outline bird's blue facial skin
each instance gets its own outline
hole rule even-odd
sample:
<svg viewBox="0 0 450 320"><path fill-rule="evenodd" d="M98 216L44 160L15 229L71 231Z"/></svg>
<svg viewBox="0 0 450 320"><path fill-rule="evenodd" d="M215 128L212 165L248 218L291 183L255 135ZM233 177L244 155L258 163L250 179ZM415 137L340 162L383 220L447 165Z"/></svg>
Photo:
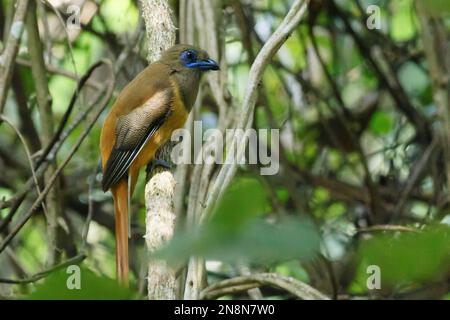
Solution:
<svg viewBox="0 0 450 320"><path fill-rule="evenodd" d="M211 59L207 59L203 60L198 59L198 53L194 50L186 50L181 53L180 58L181 61L185 67L192 69L196 68L197 69L205 71L210 70L219 70L219 67L217 63Z"/></svg>

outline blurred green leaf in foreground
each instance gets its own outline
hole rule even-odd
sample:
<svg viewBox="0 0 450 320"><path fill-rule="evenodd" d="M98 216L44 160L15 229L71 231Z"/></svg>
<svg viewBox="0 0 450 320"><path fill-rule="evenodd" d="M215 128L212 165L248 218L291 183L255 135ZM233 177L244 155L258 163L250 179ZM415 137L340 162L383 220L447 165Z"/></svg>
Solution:
<svg viewBox="0 0 450 320"><path fill-rule="evenodd" d="M392 234L382 235L363 242L359 250L359 267L362 280L367 278L366 269L368 265L377 265L380 269L382 288L391 287L398 287L404 285L409 285L422 284L428 282L438 282L450 274L450 227L442 225L438 226L428 227L419 233L411 232L403 233L393 236Z"/></svg>
<svg viewBox="0 0 450 320"><path fill-rule="evenodd" d="M242 258L254 262L267 264L272 262L293 259L308 259L314 257L319 249L320 238L317 230L313 224L305 218L292 217L280 219L276 225L263 218L266 209L270 209L260 183L255 179L238 179L228 190L219 204L213 217L208 223L201 227L183 232L179 232L169 244L157 253L158 257L164 258L175 262L187 259L190 255L201 256L206 258L232 262Z"/></svg>
<svg viewBox="0 0 450 320"><path fill-rule="evenodd" d="M80 267L80 277L79 286L74 287L72 279L73 273L67 273L65 268L49 275L42 283L38 284L33 292L26 297L27 299L34 300L116 300L131 299L136 295L124 287L120 285L113 279L99 276L87 268Z"/></svg>

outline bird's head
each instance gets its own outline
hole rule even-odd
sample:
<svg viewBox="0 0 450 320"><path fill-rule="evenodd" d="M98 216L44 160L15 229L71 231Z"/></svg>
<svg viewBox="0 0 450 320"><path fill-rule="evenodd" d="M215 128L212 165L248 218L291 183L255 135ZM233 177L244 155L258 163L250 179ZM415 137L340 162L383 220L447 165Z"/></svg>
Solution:
<svg viewBox="0 0 450 320"><path fill-rule="evenodd" d="M175 45L163 53L161 59L163 62L167 62L176 69L183 68L194 71L196 70L201 71L218 70L220 69L218 65L215 61L211 59L206 51L193 46L187 45Z"/></svg>
<svg viewBox="0 0 450 320"><path fill-rule="evenodd" d="M189 110L195 101L199 88L199 84L201 76L205 71L214 70L219 70L219 66L214 60L210 59L207 52L199 48L189 45L178 44L170 48L163 53L159 62L167 66L171 75L176 83L186 106Z"/></svg>

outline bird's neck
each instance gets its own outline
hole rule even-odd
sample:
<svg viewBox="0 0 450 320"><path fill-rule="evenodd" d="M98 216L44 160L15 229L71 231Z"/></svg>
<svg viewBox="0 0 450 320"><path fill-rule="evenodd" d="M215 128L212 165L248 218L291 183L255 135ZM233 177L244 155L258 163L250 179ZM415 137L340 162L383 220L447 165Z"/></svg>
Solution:
<svg viewBox="0 0 450 320"><path fill-rule="evenodd" d="M185 106L189 112L195 102L197 95L199 87L200 77L200 72L192 70L180 72L176 72L172 75L175 77L175 81L178 85L180 94L183 100Z"/></svg>

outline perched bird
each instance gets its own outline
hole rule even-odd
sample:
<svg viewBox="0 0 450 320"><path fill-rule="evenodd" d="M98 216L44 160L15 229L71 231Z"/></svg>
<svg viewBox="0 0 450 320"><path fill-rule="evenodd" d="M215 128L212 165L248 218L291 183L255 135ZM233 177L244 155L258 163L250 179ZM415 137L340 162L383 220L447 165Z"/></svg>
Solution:
<svg viewBox="0 0 450 320"><path fill-rule="evenodd" d="M205 71L219 69L218 63L209 58L207 52L193 46L180 44L174 46L162 53L160 60L151 64L139 74L123 89L111 109L103 125L100 144L103 173L102 187L105 192L110 188L114 201L116 245L116 257L117 279L123 284L128 284L128 244L129 202L137 181L139 170L153 160L155 153L170 137L173 131L183 126L194 103L198 92L201 74Z"/></svg>

